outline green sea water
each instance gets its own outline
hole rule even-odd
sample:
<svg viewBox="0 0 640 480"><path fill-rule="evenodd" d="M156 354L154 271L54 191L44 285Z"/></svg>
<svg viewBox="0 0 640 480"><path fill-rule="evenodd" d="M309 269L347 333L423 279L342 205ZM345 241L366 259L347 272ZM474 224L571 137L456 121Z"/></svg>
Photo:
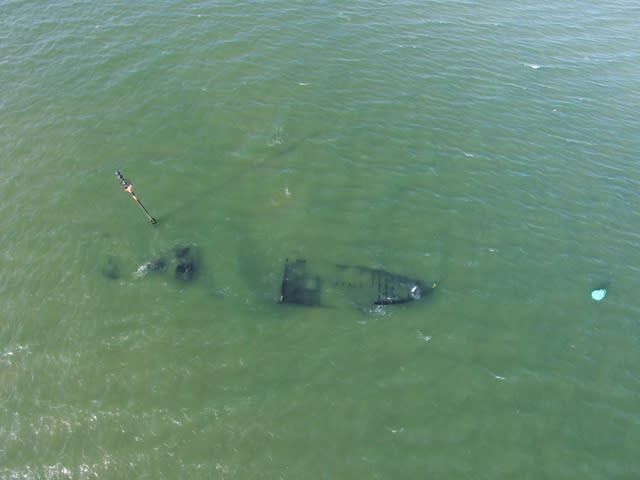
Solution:
<svg viewBox="0 0 640 480"><path fill-rule="evenodd" d="M640 295L640 165L640 95L639 6L630 0L551 2L398 1L394 2L172 1L0 1L0 479L500 479L640 479ZM278 304L285 259L383 269L438 284L434 294L420 302L376 308L358 301L309 308ZM202 259L195 280L186 284L175 279L172 271L139 276L138 266L171 255L177 245L193 245ZM158 223L152 226L116 181L114 170L121 169ZM603 302L592 301L590 291L603 284L609 288ZM117 279L103 275L106 265L117 265Z"/></svg>

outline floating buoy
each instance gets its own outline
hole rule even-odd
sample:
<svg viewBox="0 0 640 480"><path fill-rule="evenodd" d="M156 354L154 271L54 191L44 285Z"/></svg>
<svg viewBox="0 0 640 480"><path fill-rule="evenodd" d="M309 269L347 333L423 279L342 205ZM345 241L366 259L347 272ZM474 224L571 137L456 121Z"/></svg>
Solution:
<svg viewBox="0 0 640 480"><path fill-rule="evenodd" d="M605 288L600 288L602 289L597 289L592 291L591 294L592 299L596 301L600 301L604 299L606 295L607 291Z"/></svg>

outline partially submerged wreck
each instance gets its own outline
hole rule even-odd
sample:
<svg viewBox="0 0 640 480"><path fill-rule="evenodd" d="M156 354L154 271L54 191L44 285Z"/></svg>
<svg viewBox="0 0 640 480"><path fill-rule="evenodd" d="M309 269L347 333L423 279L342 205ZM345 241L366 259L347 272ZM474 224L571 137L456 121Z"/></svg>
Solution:
<svg viewBox="0 0 640 480"><path fill-rule="evenodd" d="M408 303L421 299L431 293L436 286L435 282L428 286L419 280L380 269L339 264L312 266L305 260L299 259L291 261L287 259L285 262L279 303L312 306L336 306L345 302L374 305L390 305Z"/></svg>
<svg viewBox="0 0 640 480"><path fill-rule="evenodd" d="M377 268L324 262L309 262L303 259L290 260L286 259L280 289L279 304L286 304L323 307L364 306L378 306L404 304L417 301L429 295L436 288L436 283L425 283L418 279ZM194 245L178 245L171 251L139 266L134 275L138 277L161 274L171 270L175 279L181 283L189 283L195 280L201 269L201 257L198 248ZM101 270L103 275L112 280L119 279L121 272L121 266L113 257L109 257Z"/></svg>

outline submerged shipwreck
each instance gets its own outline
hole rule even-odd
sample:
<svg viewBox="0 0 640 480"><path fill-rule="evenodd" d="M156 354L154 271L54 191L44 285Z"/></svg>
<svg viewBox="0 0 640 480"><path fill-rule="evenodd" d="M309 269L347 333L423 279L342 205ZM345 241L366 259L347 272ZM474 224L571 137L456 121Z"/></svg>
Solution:
<svg viewBox="0 0 640 480"><path fill-rule="evenodd" d="M309 262L303 259L290 260L286 259L280 289L279 303L297 305L323 307L358 306L377 306L403 304L417 301L429 295L436 286L435 282L427 284L414 278L380 269L354 265L336 264L317 261ZM175 279L180 283L189 283L195 280L201 269L201 262L199 250L195 245L178 245L167 254L157 257L152 261L141 264L133 274L138 277L159 274L172 271ZM103 276L116 281L120 276L120 265L110 256L102 270Z"/></svg>
<svg viewBox="0 0 640 480"><path fill-rule="evenodd" d="M310 306L335 306L345 303L351 303L375 305L388 305L401 304L416 301L430 294L437 284L426 285L418 280L383 270L366 267L335 264L324 265L316 264L311 265L305 260L299 259L292 261L286 259L281 287L280 303Z"/></svg>
<svg viewBox="0 0 640 480"><path fill-rule="evenodd" d="M149 274L154 274L163 273L169 270L173 270L175 279L181 282L190 282L194 280L198 274L201 268L201 264L199 251L195 245L177 245L169 254L160 256L151 261L140 264L134 274L136 277L143 277ZM102 275L112 280L116 280L120 278L121 274L121 268L118 262L114 258L110 256L102 267Z"/></svg>
<svg viewBox="0 0 640 480"><path fill-rule="evenodd" d="M388 305L403 304L419 300L432 292L436 286L435 282L427 285L416 279L377 268L339 264L331 264L314 263L311 268L305 259L286 260L280 291L279 303L310 306L337 306L341 304L358 305ZM164 255L139 266L134 275L141 277L151 273L162 273L173 269L175 279L180 282L192 282L201 270L199 250L193 245L177 245L169 255ZM141 208L152 225L158 224L157 220L151 216L134 191L133 186L117 169L115 173L121 186ZM120 266L113 257L109 257L102 268L103 276L116 281L120 276ZM598 291L597 295L605 296Z"/></svg>

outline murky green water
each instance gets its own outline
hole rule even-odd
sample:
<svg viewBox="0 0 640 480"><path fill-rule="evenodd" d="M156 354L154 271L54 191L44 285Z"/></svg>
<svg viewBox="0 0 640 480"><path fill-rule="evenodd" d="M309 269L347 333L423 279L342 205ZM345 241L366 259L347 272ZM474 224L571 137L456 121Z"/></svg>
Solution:
<svg viewBox="0 0 640 480"><path fill-rule="evenodd" d="M640 473L636 452L640 439L639 304L639 102L638 6L625 0L597 7L588 2L504 5L467 2L200 2L0 2L0 233L3 247L0 257L0 478L214 478L218 479L419 478L636 478ZM278 304L285 259L305 258L312 264L365 266L439 284L434 294L420 303L375 308L359 297L314 309ZM192 245L202 262L192 283L175 280L173 251L177 245ZM118 185L113 171L120 168L158 223L154 227ZM163 257L170 263L167 272L137 276L138 266ZM603 283L609 286L604 302L593 302L589 292Z"/></svg>

